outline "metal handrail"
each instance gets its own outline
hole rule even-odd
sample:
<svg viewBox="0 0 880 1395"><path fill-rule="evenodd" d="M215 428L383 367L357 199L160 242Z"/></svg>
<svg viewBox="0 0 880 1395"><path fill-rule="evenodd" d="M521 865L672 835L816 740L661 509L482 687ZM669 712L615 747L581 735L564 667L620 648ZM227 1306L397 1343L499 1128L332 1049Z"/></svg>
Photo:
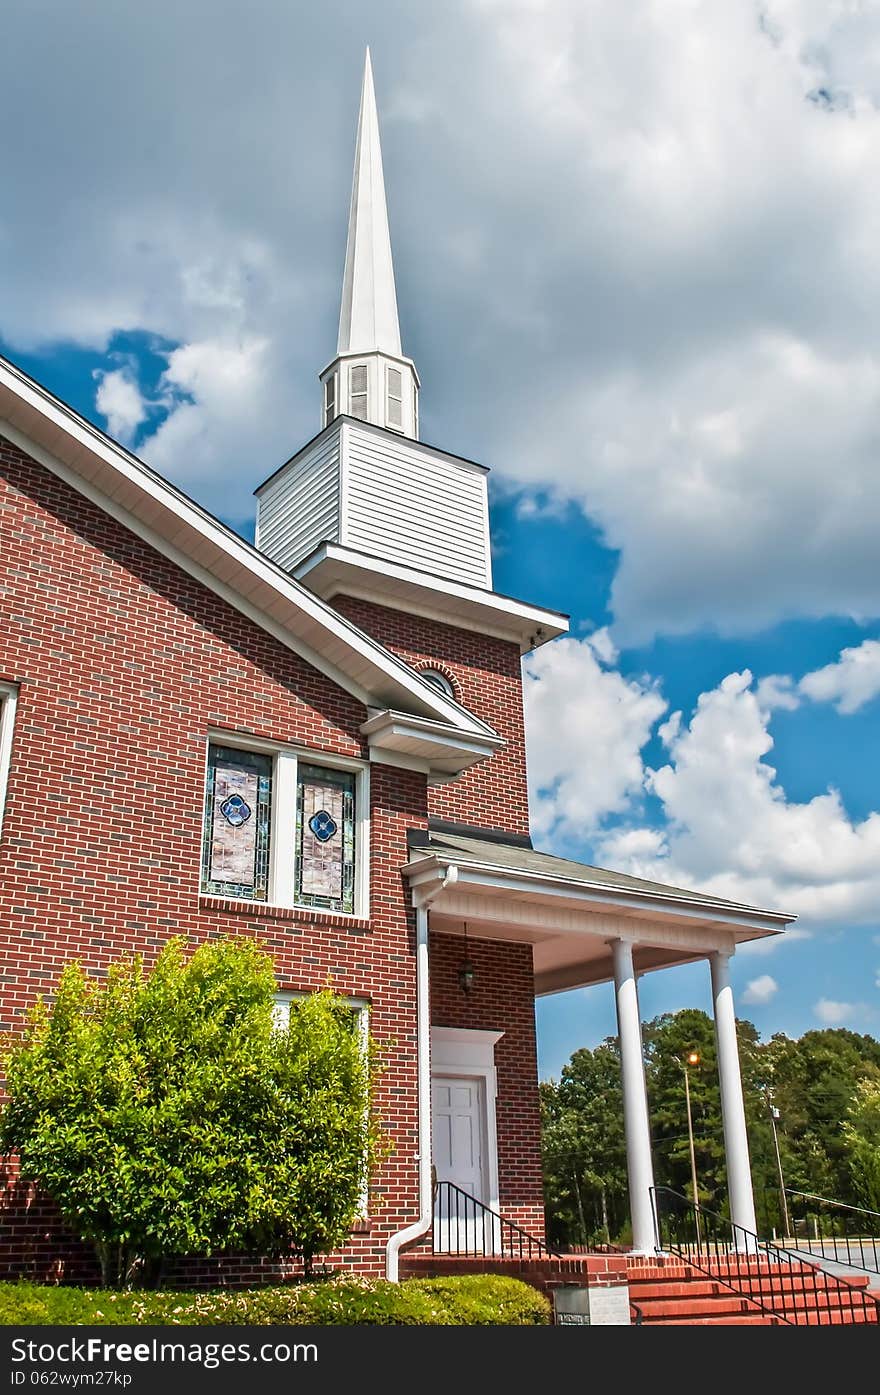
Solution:
<svg viewBox="0 0 880 1395"><path fill-rule="evenodd" d="M869 1273L880 1274L880 1212L795 1189L785 1188L785 1196L791 1200L787 1210L792 1232L786 1239L792 1249ZM804 1226L803 1234L798 1232L797 1222ZM811 1221L813 1234L809 1229Z"/></svg>
<svg viewBox="0 0 880 1395"><path fill-rule="evenodd" d="M880 1220L880 1211L876 1211L866 1207L853 1205L795 1189L785 1188L786 1195L797 1196L827 1204L836 1208L874 1217Z"/></svg>
<svg viewBox="0 0 880 1395"><path fill-rule="evenodd" d="M756 1234L724 1218L667 1187L651 1188L658 1249L674 1253L688 1264L735 1293L767 1315L788 1325L832 1325L836 1314L880 1325L880 1299L780 1245L760 1239Z"/></svg>
<svg viewBox="0 0 880 1395"><path fill-rule="evenodd" d="M443 1180L436 1184L432 1244L434 1253L481 1257L506 1256L528 1259L559 1257L559 1252L450 1181Z"/></svg>

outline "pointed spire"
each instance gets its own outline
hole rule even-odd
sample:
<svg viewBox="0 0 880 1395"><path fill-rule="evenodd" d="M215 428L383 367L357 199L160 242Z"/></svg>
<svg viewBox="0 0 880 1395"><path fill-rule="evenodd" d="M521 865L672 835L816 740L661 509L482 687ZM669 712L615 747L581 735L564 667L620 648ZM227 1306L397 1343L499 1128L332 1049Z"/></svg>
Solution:
<svg viewBox="0 0 880 1395"><path fill-rule="evenodd" d="M400 357L401 345L377 113L369 48L367 48L360 106L337 352L341 354L380 351Z"/></svg>

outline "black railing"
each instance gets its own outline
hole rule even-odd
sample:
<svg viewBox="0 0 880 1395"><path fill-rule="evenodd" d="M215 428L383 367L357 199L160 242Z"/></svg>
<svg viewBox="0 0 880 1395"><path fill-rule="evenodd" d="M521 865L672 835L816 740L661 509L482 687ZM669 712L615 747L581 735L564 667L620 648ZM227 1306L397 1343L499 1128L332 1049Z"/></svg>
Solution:
<svg viewBox="0 0 880 1395"><path fill-rule="evenodd" d="M559 1252L449 1181L441 1181L436 1186L434 1196L433 1253L472 1257L501 1257L528 1260L557 1257Z"/></svg>
<svg viewBox="0 0 880 1395"><path fill-rule="evenodd" d="M880 1212L858 1207L794 1189L785 1189L789 1235L784 1238L786 1247L870 1273L880 1274Z"/></svg>
<svg viewBox="0 0 880 1395"><path fill-rule="evenodd" d="M662 1187L652 1189L658 1249L677 1255L689 1265L735 1293L762 1312L787 1325L829 1325L844 1322L880 1324L880 1301L873 1295L826 1270L810 1257L765 1240L670 1189Z"/></svg>

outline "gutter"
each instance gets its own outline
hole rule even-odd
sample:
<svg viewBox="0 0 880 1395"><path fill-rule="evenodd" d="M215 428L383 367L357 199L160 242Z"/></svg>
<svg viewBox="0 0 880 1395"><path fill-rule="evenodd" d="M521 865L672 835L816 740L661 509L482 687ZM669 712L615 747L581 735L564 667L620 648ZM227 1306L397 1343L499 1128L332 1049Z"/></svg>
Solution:
<svg viewBox="0 0 880 1395"><path fill-rule="evenodd" d="M428 950L428 909L434 898L458 880L458 866L449 864L441 881L422 895L416 909L417 1068L419 1215L417 1221L391 1236L386 1245L386 1277L390 1282L399 1283L399 1254L402 1249L426 1235L433 1227L430 1043L429 959Z"/></svg>

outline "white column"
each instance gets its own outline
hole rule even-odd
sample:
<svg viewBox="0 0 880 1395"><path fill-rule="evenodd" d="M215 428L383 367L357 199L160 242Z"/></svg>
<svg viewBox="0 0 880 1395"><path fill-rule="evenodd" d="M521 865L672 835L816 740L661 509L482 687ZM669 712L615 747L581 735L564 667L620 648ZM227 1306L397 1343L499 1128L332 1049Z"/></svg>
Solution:
<svg viewBox="0 0 880 1395"><path fill-rule="evenodd" d="M734 1004L729 973L729 952L717 951L710 954L710 962L727 1174L731 1221L752 1233L756 1232L756 1224L748 1142L739 1059ZM743 1236L736 1236L737 1248L750 1248Z"/></svg>
<svg viewBox="0 0 880 1395"><path fill-rule="evenodd" d="M639 1006L631 943L619 939L612 941L617 1015L620 1046L624 1120L634 1253L653 1254L655 1249L655 1231L651 1189L654 1183Z"/></svg>

